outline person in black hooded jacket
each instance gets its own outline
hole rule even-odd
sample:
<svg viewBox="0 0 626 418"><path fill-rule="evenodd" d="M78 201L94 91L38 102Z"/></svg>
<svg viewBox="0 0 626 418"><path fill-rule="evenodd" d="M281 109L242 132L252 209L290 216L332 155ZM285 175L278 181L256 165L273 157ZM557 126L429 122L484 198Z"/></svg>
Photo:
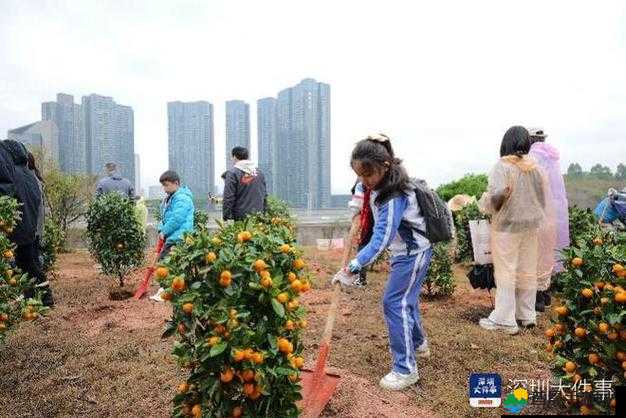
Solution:
<svg viewBox="0 0 626 418"><path fill-rule="evenodd" d="M0 143L0 195L7 195L16 199L21 205L21 219L15 227L9 238L16 246L15 259L17 267L34 279L39 288L43 291L42 302L48 306L54 305L52 293L49 287L39 257L40 250L36 239L36 235L42 194L35 174L28 167L28 152L23 144L12 140L5 140ZM29 298L34 296L34 287L26 290L24 297Z"/></svg>

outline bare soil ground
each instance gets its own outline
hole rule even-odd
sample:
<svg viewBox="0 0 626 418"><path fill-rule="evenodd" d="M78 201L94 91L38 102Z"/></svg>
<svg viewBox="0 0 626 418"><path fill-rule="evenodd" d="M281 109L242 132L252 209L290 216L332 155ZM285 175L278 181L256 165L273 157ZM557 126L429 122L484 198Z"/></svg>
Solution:
<svg viewBox="0 0 626 418"><path fill-rule="evenodd" d="M108 294L115 281L99 276L93 262L85 252L62 255L59 264L60 268L53 282L57 305L46 318L21 325L0 350L0 417L165 417L170 415L170 402L174 389L184 376L170 355L172 340L160 340L164 322L170 315L170 306L146 300L111 301ZM369 288L342 294L332 345L329 369L342 375L340 386L324 412L323 417L454 417L499 416L504 410L490 411L470 409L468 402L468 375L473 371L501 373L505 383L510 379L545 379L550 375L543 333L545 318L540 319L539 327L514 337L485 331L477 326L478 319L489 312L491 304L487 292L470 290L462 267L457 267L457 290L451 299L422 302L422 310L432 352L431 359L419 362L421 381L415 388L395 393L385 392L378 388L378 380L390 369L390 357L380 301L386 277L384 273L371 273ZM335 252L320 252L310 249L308 253L311 267L318 277L314 290L303 296L302 301L309 310L309 326L306 337L308 367L313 365L330 300L329 276L338 268L340 255ZM141 277L139 273L128 284L133 289ZM542 412L536 406L524 412Z"/></svg>

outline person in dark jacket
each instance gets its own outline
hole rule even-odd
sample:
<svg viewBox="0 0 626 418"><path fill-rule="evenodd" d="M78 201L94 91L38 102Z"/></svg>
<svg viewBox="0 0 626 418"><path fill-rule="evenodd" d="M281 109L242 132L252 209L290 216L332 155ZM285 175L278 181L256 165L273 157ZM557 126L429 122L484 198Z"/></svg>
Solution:
<svg viewBox="0 0 626 418"><path fill-rule="evenodd" d="M109 192L116 192L130 199L134 199L135 190L130 181L122 177L119 173L117 164L110 162L105 165L105 169L107 176L101 179L98 183L96 189L96 197Z"/></svg>
<svg viewBox="0 0 626 418"><path fill-rule="evenodd" d="M39 183L34 172L28 168L28 152L23 144L12 140L5 140L0 143L0 194L14 197L21 205L21 219L14 229L9 238L16 246L15 259L18 268L35 280L36 286L43 291L42 301L47 307L54 304L52 293L45 276L40 259L40 249L36 238L39 215L41 209L42 193ZM29 299L35 295L35 288L26 289L24 296Z"/></svg>
<svg viewBox="0 0 626 418"><path fill-rule="evenodd" d="M247 149L242 147L235 147L232 151L232 155L234 162L234 167L227 171L224 175L225 186L223 197L223 219L227 221L231 220L238 221L253 213L264 212L266 208L267 193L265 179L263 175L249 159L249 153Z"/></svg>

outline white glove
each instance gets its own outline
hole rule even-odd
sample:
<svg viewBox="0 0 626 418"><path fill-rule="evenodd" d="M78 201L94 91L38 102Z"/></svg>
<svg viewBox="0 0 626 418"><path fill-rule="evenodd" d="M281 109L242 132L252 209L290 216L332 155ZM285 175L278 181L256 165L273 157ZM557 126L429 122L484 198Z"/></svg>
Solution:
<svg viewBox="0 0 626 418"><path fill-rule="evenodd" d="M337 272L331 280L331 285L335 285L338 281L342 287L355 287L355 281L357 277L356 275L352 274L346 269L342 269L338 272Z"/></svg>

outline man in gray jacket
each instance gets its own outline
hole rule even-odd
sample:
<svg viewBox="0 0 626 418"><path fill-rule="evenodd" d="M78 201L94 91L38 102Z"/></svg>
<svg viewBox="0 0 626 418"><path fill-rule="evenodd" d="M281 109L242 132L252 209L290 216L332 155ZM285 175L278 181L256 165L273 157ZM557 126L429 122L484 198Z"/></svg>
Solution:
<svg viewBox="0 0 626 418"><path fill-rule="evenodd" d="M242 147L235 147L232 151L232 155L234 163L234 167L227 171L223 176L225 183L223 198L223 219L226 221L233 220L237 221L242 219L251 214L265 211L267 195L265 179L263 175L249 159L249 153L247 149Z"/></svg>
<svg viewBox="0 0 626 418"><path fill-rule="evenodd" d="M111 192L116 192L130 199L134 199L134 189L130 181L124 178L120 175L116 163L110 162L104 165L107 175L98 182L96 190L96 197Z"/></svg>

